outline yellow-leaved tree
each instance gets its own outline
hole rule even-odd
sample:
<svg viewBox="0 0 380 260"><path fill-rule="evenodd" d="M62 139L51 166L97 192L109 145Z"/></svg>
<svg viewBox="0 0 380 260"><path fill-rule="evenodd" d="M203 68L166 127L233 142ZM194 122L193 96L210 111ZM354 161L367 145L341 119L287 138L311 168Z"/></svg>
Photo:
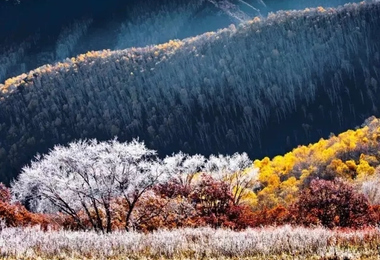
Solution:
<svg viewBox="0 0 380 260"><path fill-rule="evenodd" d="M333 135L328 139L320 139L317 143L304 146L299 146L283 156L275 156L272 160L266 157L261 160L255 160L253 164L252 168L258 169L258 180L261 186L255 190L258 208L271 208L280 205L288 205L294 202L298 192L303 187L308 186L311 180L317 178L330 180L336 177L340 177L352 182L360 183L364 181L367 176L372 176L380 160L379 144L380 140L380 119L372 117L365 121L361 128L354 130L349 130L338 135Z"/></svg>

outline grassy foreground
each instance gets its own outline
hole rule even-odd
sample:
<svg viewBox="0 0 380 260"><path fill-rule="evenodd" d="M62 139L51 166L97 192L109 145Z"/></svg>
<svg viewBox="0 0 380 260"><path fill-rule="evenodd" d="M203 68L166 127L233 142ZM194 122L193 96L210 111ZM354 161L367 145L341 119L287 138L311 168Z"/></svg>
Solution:
<svg viewBox="0 0 380 260"><path fill-rule="evenodd" d="M222 229L216 230L209 228L187 229L181 229L170 231L163 230L152 233L145 234L133 232L120 232L104 235L100 235L93 232L41 231L36 228L5 228L0 231L0 259L375 259L379 259L380 230L376 228L357 230L330 230L318 227L311 229L299 227L283 226L253 229L237 232Z"/></svg>

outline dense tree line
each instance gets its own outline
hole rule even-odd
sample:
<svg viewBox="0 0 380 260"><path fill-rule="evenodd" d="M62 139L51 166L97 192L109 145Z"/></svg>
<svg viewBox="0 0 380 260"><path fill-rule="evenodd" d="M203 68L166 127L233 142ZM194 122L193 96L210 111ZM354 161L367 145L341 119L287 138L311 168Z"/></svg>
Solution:
<svg viewBox="0 0 380 260"><path fill-rule="evenodd" d="M12 201L10 191L0 184L0 219L5 220L7 226L23 226L39 224L46 226L85 230L91 229L103 233L123 229L127 230L150 231L163 228L175 228L209 226L215 228L226 227L237 230L265 225L275 225L292 224L306 226L321 225L330 228L338 227L353 228L376 225L380 222L379 188L378 183L380 170L378 149L374 151L374 146L379 145L378 135L380 127L377 119L373 119L369 124L358 130L357 134L366 134L357 140L351 140L352 131L344 132L337 138L328 139L329 147L322 151L316 151L314 146L321 146L322 140L313 146L296 148L293 153L300 156L300 160L276 157L272 161L252 162L246 154L235 154L231 156L213 155L207 158L201 155L190 156L181 152L161 159L156 156L156 152L147 148L144 144L135 140L129 143L121 143L116 140L101 142L94 140L72 142L67 146L57 146L47 154L37 157L30 166L24 167L20 175L12 185ZM344 175L339 168L329 169L336 158L342 158L342 144L348 145L352 150L346 149L346 165L354 165L359 175L354 178L349 175ZM308 176L290 177L288 171L292 174L299 169L306 176L307 169L318 169L319 174L314 174L311 180L307 181ZM333 159L327 159L332 163L326 167L319 157L330 153L334 149ZM299 152L306 149L310 150L307 158L301 156ZM38 213L30 213L19 202ZM360 164L356 166L355 159L360 154ZM278 203L273 203L276 197Z"/></svg>
<svg viewBox="0 0 380 260"><path fill-rule="evenodd" d="M161 154L169 154L177 150L207 154L218 152L245 151L258 156L268 153L275 143L278 150L285 143L297 143L312 135L320 134L315 126L330 124L346 127L359 120L365 115L376 114L379 104L376 96L379 77L379 2L347 5L337 9L327 9L319 8L301 11L281 11L263 20L256 18L252 22L187 39L144 48L133 48L121 51L90 52L54 65L46 65L30 72L8 80L1 86L2 100L0 106L1 165L2 179L9 180L23 164L27 163L37 151L44 152L55 144L68 142L77 138L96 138L103 140L117 136L123 141L139 136L148 146L159 150Z"/></svg>

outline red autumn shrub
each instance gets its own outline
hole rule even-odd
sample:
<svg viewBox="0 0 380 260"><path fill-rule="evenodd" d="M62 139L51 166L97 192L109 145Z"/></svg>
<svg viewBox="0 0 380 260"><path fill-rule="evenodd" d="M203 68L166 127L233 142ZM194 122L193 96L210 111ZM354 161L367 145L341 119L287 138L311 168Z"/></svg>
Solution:
<svg viewBox="0 0 380 260"><path fill-rule="evenodd" d="M350 227L355 228L375 224L375 217L372 209L364 195L356 192L353 187L341 180L336 179L332 181L320 180L313 180L310 184L310 186L302 191L297 202L292 208L293 213L297 224L302 224L307 226L319 224L329 228L338 227Z"/></svg>
<svg viewBox="0 0 380 260"><path fill-rule="evenodd" d="M11 198L11 194L9 189L2 183L0 183L0 201L3 202L10 203Z"/></svg>
<svg viewBox="0 0 380 260"><path fill-rule="evenodd" d="M37 214L29 212L25 207L20 204L11 204L4 202L0 201L0 219L4 222L6 226L11 227L20 227L40 225L43 229L47 229L48 226L56 226L52 222L50 217L46 215L42 214Z"/></svg>
<svg viewBox="0 0 380 260"><path fill-rule="evenodd" d="M233 221L233 225L231 226L230 227L236 230L240 230L255 226L255 216L251 208L247 205L233 205L230 209L228 216Z"/></svg>
<svg viewBox="0 0 380 260"><path fill-rule="evenodd" d="M165 210L161 215L172 217L164 219L172 219L171 223L159 221L155 223L160 223L169 228L176 227L213 226L211 227L227 227L235 229L243 229L253 225L254 216L251 209L247 206L242 205L236 206L233 202L233 197L230 191L230 187L222 181L216 180L209 175L203 174L198 182L195 182L191 185L186 185L181 183L177 180L172 180L164 184L155 187L154 190L158 196L167 200L168 205L179 205L183 212L179 212L177 207L175 218L166 211L169 207L161 207ZM161 203L153 203L148 207L156 206ZM190 212L189 208L194 208ZM156 210L150 210L151 213Z"/></svg>
<svg viewBox="0 0 380 260"><path fill-rule="evenodd" d="M374 213L374 218L376 223L379 224L380 222L380 205L373 205L371 206Z"/></svg>
<svg viewBox="0 0 380 260"><path fill-rule="evenodd" d="M252 225L257 226L269 226L267 225L273 226L282 225L291 223L292 217L290 210L281 205L280 205L270 209L266 208L265 208L261 210L254 213L253 222L252 220Z"/></svg>
<svg viewBox="0 0 380 260"><path fill-rule="evenodd" d="M154 187L154 191L159 195L166 198L170 198L185 197L185 198L189 197L190 193L191 193L191 189L189 185L183 185L185 184L178 182L180 181L176 179L172 179L165 183L161 184L158 185Z"/></svg>
<svg viewBox="0 0 380 260"><path fill-rule="evenodd" d="M196 221L197 225L208 225L215 228L220 227L227 227L235 229L240 229L248 227L251 223L251 211L248 207L240 206L235 206L233 202L233 197L227 184L222 181L218 181L207 175L202 175L201 179L192 189L190 194L191 202L195 205L197 214L195 221Z"/></svg>
<svg viewBox="0 0 380 260"><path fill-rule="evenodd" d="M182 197L168 198L164 198L148 192L146 195L141 198L131 219L134 229L146 232L156 230L161 228L170 229L188 227L195 227L195 224L193 220L197 213L194 207L187 198Z"/></svg>
<svg viewBox="0 0 380 260"><path fill-rule="evenodd" d="M28 211L25 207L18 203L11 204L11 192L4 184L0 183L0 219L6 226L11 227L30 226L39 225L45 229L53 224L49 216L42 214L35 214Z"/></svg>

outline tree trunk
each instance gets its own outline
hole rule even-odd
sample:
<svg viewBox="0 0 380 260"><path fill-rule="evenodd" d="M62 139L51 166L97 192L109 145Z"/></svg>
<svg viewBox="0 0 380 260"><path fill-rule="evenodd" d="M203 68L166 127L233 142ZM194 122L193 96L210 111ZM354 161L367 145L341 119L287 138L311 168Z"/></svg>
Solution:
<svg viewBox="0 0 380 260"><path fill-rule="evenodd" d="M106 231L107 233L111 233L112 231L112 219L110 207L109 199L105 200L106 199L102 198L104 207L105 208L106 218L107 223L106 226Z"/></svg>
<svg viewBox="0 0 380 260"><path fill-rule="evenodd" d="M128 201L128 207L129 205L128 211L126 217L125 229L129 232L129 223L131 215L137 201L138 200L134 200L131 204L128 200L127 203Z"/></svg>
<svg viewBox="0 0 380 260"><path fill-rule="evenodd" d="M97 226L92 217L90 212L85 203L86 202L82 202L82 206L83 206L88 217L90 222L97 233Z"/></svg>
<svg viewBox="0 0 380 260"><path fill-rule="evenodd" d="M103 235L105 233L104 230L102 220L100 215L99 210L97 206L96 202L94 198L92 198L93 205L96 213L98 228L102 231Z"/></svg>

